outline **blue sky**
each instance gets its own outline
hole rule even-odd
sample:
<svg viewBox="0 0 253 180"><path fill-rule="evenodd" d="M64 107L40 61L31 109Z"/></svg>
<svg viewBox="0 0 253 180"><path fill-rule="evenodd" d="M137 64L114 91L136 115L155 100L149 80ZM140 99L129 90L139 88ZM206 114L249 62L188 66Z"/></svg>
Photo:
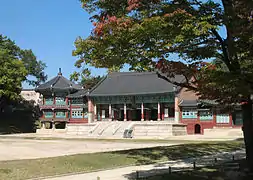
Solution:
<svg viewBox="0 0 253 180"><path fill-rule="evenodd" d="M10 38L15 41L17 45L24 49L32 49L37 58L41 60L47 64L46 72L49 79L55 76L58 72L58 68L62 68L63 75L68 78L71 73L76 69L74 65L76 58L72 56L72 51L74 48L74 41L79 36L86 37L90 34L92 27L88 14L81 8L81 3L77 0L1 0L0 23L0 33ZM107 71L103 69L92 69L92 73L95 75L100 75ZM28 84L24 84L24 88L28 88Z"/></svg>

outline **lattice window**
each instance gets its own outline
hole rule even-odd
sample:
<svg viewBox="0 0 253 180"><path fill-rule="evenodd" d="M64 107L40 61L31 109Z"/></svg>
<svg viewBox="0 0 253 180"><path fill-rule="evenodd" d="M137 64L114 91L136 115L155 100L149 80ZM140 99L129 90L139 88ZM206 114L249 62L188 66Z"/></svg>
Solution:
<svg viewBox="0 0 253 180"><path fill-rule="evenodd" d="M51 111L44 111L44 114L45 118L52 118L53 116L53 112Z"/></svg>
<svg viewBox="0 0 253 180"><path fill-rule="evenodd" d="M65 112L63 111L57 111L55 115L56 115L56 118L65 118L66 116Z"/></svg>
<svg viewBox="0 0 253 180"><path fill-rule="evenodd" d="M202 111L203 110L199 111L200 120L204 121L207 120L213 120L213 112L209 110L204 110Z"/></svg>
<svg viewBox="0 0 253 180"><path fill-rule="evenodd" d="M182 111L182 118L185 119L196 119L197 117L197 109L191 108L193 109L187 108L183 108Z"/></svg>
<svg viewBox="0 0 253 180"><path fill-rule="evenodd" d="M45 98L45 105L53 105L53 98L51 97L49 98Z"/></svg>
<svg viewBox="0 0 253 180"><path fill-rule="evenodd" d="M72 110L72 118L83 118L83 111L81 110Z"/></svg>
<svg viewBox="0 0 253 180"><path fill-rule="evenodd" d="M227 124L231 121L230 120L229 114L217 114L216 117L216 123L219 124Z"/></svg>
<svg viewBox="0 0 253 180"><path fill-rule="evenodd" d="M56 104L57 105L66 105L65 98L63 97L57 97L55 98Z"/></svg>

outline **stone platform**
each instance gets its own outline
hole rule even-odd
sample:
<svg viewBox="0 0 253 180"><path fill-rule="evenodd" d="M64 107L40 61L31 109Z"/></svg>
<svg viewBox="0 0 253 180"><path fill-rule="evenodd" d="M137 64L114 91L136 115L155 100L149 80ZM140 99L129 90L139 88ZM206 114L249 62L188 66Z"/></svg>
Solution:
<svg viewBox="0 0 253 180"><path fill-rule="evenodd" d="M188 134L186 130L186 125L177 123L162 121L142 121L144 122L130 121L125 122L123 121L103 121L101 122L97 122L86 124L67 124L66 129L38 129L36 134L60 134L58 133L69 135L75 135L82 136L85 138L91 137L96 138L136 138L161 139L168 138L174 136L180 136Z"/></svg>

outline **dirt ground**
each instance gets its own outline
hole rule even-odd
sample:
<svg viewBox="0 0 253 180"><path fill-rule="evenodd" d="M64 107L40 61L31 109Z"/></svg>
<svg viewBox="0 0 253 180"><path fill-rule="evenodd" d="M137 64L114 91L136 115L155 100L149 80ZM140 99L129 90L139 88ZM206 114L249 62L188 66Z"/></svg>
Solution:
<svg viewBox="0 0 253 180"><path fill-rule="evenodd" d="M149 143L145 142L141 143L121 142L99 141L93 141L61 140L43 140L21 139L12 139L4 138L0 140L0 161L9 160L26 159L30 159L50 157L69 155L84 153L103 152L108 151L129 149L150 147L159 146L167 146L171 145L180 144L175 142L169 143Z"/></svg>

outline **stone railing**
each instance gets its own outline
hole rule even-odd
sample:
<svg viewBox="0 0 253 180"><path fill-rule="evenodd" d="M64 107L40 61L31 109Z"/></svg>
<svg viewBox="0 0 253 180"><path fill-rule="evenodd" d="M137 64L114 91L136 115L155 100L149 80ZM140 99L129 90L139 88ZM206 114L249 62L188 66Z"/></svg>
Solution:
<svg viewBox="0 0 253 180"><path fill-rule="evenodd" d="M39 105L40 107L40 109L69 109L70 106L66 104L64 105L58 105L54 104L52 105Z"/></svg>

